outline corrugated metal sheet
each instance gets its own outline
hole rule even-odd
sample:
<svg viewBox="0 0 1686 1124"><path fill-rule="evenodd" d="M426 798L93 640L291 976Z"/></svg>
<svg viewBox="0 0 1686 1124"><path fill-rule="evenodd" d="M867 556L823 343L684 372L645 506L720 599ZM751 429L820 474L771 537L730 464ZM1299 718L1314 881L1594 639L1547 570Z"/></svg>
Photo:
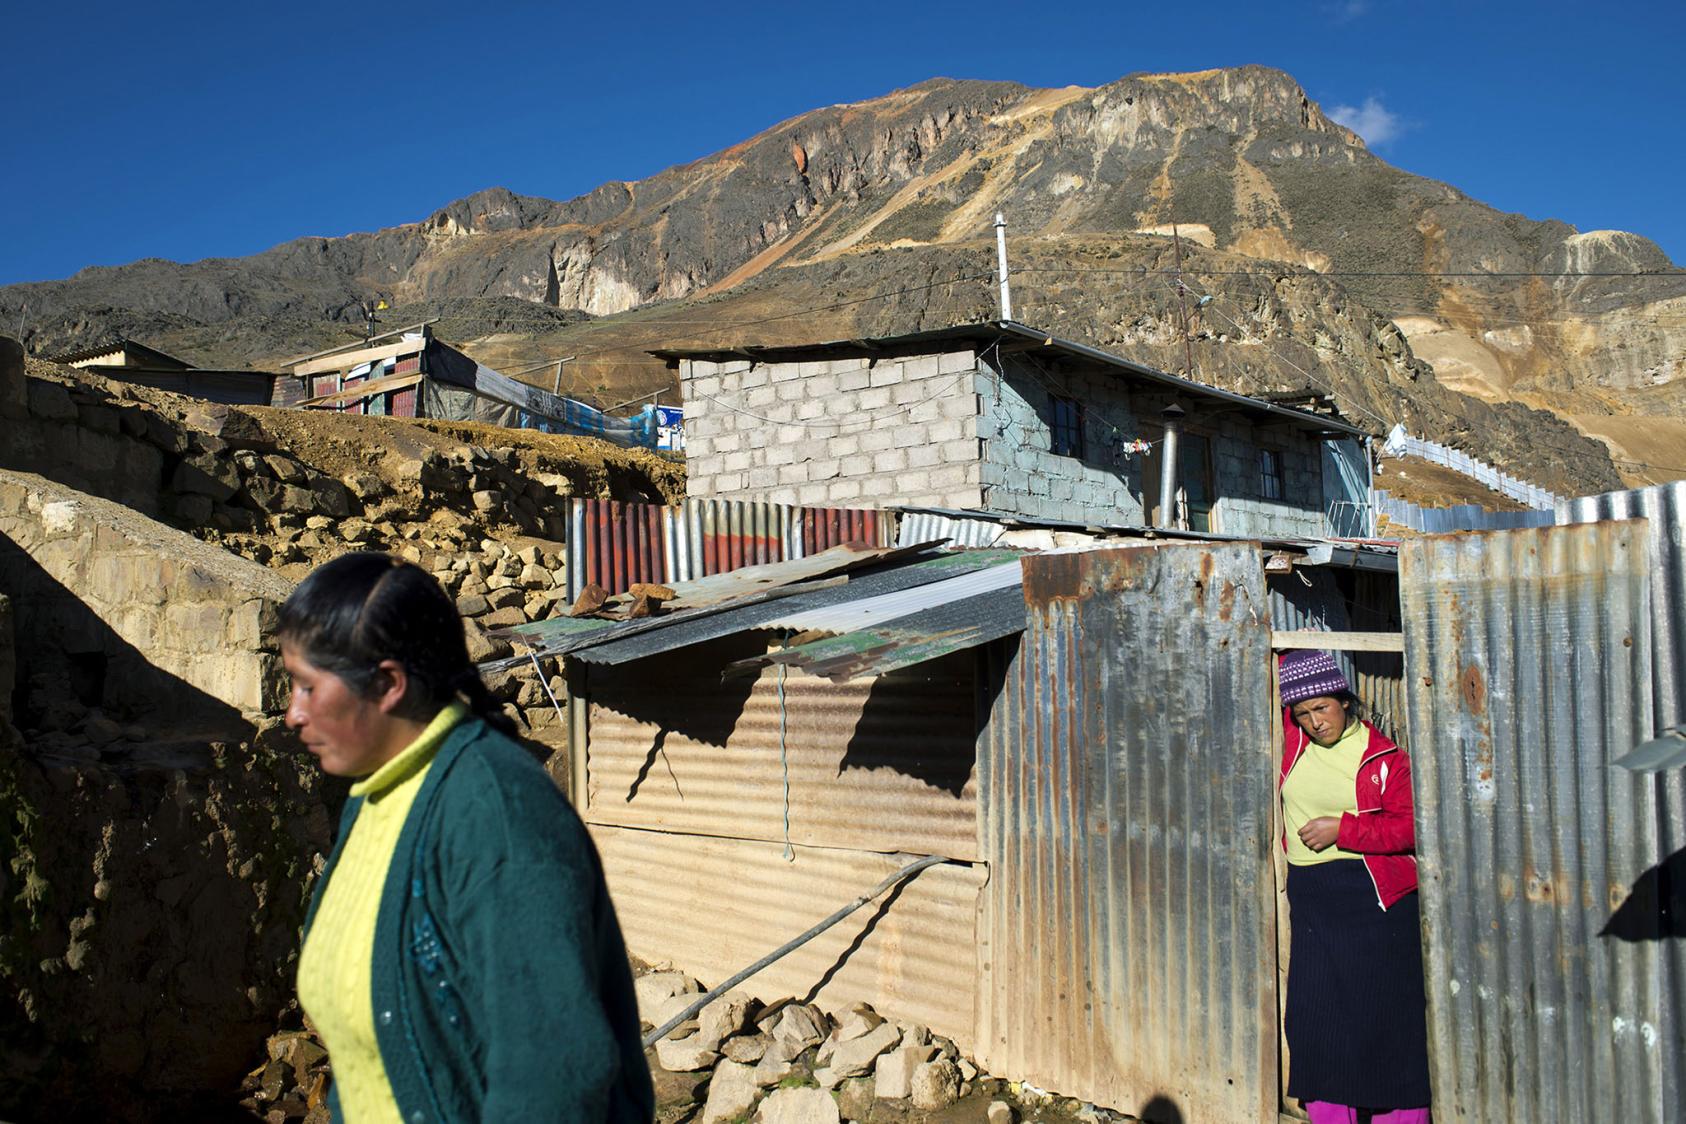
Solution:
<svg viewBox="0 0 1686 1124"><path fill-rule="evenodd" d="M1678 1121L1681 1101L1668 1093L1683 1055L1666 970L1668 951L1655 885L1666 854L1660 849L1654 780L1609 764L1649 733L1652 708L1649 564L1644 523L1625 522L1421 539L1403 545L1402 585L1417 808L1432 1076L1437 1121Z"/></svg>
<svg viewBox="0 0 1686 1124"><path fill-rule="evenodd" d="M769 668L757 677L720 681L726 664L766 649L765 634L748 634L614 668L592 667L586 686L589 704L587 820L594 823L783 842L786 805L780 743L782 725L788 763L789 839L804 845L976 858L976 700L973 661L964 654L865 682L838 685Z"/></svg>
<svg viewBox="0 0 1686 1124"><path fill-rule="evenodd" d="M771 600L750 599L745 605L673 619L662 628L651 625L623 640L605 639L579 651L580 657L594 663L618 664L753 629L775 629L793 606L815 611L857 599L864 600L895 591L932 586L952 575L966 574L998 564L1005 552L981 551L944 554L852 576L846 582ZM682 584L674 588L683 596L688 596L693 585ZM521 626L531 633L534 626Z"/></svg>
<svg viewBox="0 0 1686 1124"><path fill-rule="evenodd" d="M1188 1121L1276 1121L1278 1096L1273 883L1269 855L1272 803L1268 608L1259 551L1237 544L1148 547L1029 558L1025 564L1026 631L1015 654L989 681L1000 684L979 757L982 853L992 872L982 928L989 949L980 996L980 1064L994 1072L1135 1113L1161 1097Z"/></svg>
<svg viewBox="0 0 1686 1124"><path fill-rule="evenodd" d="M806 508L758 502L692 498L679 507L589 499L569 500L568 586L571 599L591 580L613 593L623 592L634 582L672 583L690 581L748 566L802 558L849 542L888 547L893 541L893 517L887 512L863 509Z"/></svg>
<svg viewBox="0 0 1686 1124"><path fill-rule="evenodd" d="M903 860L881 854L799 847L788 863L779 844L663 833L595 825L590 829L601 854L618 918L631 952L650 962L669 962L711 985L781 945L899 868ZM981 866L944 864L925 871L741 985L741 989L767 1002L794 995L839 1012L863 1000L888 1018L928 1026L971 1050L979 975L978 904L987 875Z"/></svg>
<svg viewBox="0 0 1686 1124"><path fill-rule="evenodd" d="M765 663L787 666L839 683L895 671L970 649L1022 631L1025 619L1023 595L1016 582L1012 586L942 603L890 622L802 644L731 667L732 671Z"/></svg>
<svg viewBox="0 0 1686 1124"><path fill-rule="evenodd" d="M869 597L860 597L812 607L804 606L792 611L787 605L778 616L767 622L767 627L835 633L847 632L908 616L930 608L982 594L1019 586L1021 570L1019 560L936 582Z"/></svg>
<svg viewBox="0 0 1686 1124"><path fill-rule="evenodd" d="M1571 523L1643 517L1648 520L1653 652L1652 663L1654 733L1686 724L1686 482L1675 483L1572 500L1558 506L1558 521ZM1676 770L1651 777L1658 798L1658 851L1673 867L1666 888L1672 900L1666 903L1673 922L1674 938L1665 943L1670 969L1668 1020L1663 1041L1676 1043L1678 1064L1665 1071L1665 1104L1686 1104L1686 772Z"/></svg>
<svg viewBox="0 0 1686 1124"><path fill-rule="evenodd" d="M931 512L907 511L899 517L897 545L909 545L922 542L947 541L957 546L988 547L998 542L1006 532L1005 526L998 520L980 518L972 519Z"/></svg>

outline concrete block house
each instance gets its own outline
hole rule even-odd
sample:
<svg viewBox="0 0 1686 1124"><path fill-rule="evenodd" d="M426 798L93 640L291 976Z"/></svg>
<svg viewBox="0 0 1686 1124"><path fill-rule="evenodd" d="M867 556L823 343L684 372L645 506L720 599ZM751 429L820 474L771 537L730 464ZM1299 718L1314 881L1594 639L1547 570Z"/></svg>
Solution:
<svg viewBox="0 0 1686 1124"><path fill-rule="evenodd" d="M1237 536L1294 537L1368 534L1369 437L1339 417L1301 410L1209 387L1008 320L900 336L785 347L761 346L656 352L679 374L685 412L690 497L751 499L792 504L983 510L1036 521L1066 521L1099 526L1150 526ZM1175 449L1173 472L1164 465L1166 448Z"/></svg>

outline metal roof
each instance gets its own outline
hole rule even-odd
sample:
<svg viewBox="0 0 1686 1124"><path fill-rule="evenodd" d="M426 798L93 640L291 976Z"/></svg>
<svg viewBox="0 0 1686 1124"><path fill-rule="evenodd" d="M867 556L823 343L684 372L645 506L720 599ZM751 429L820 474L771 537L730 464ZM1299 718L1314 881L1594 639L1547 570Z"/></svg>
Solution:
<svg viewBox="0 0 1686 1124"><path fill-rule="evenodd" d="M752 566L670 586L676 594L663 615L629 620L559 617L496 630L491 634L517 640L538 656L555 656L650 634L664 634L630 650L633 654L611 653L615 658L582 657L598 662L618 662L759 626L769 615L764 610L768 601L828 591L838 598L894 591L904 581L909 585L935 581L1013 557L1009 552L933 555L933 543L897 547L871 548L849 543L801 558ZM911 573L898 577L876 577L865 584L850 583L848 574L900 562ZM486 662L488 670L526 661L527 655ZM706 618L732 613L741 615L707 625ZM928 565L907 565L917 559ZM742 614L758 607L764 612Z"/></svg>
<svg viewBox="0 0 1686 1124"><path fill-rule="evenodd" d="M1128 377L1165 386L1191 397L1216 399L1255 414L1267 415L1299 427L1348 436L1364 436L1368 432L1348 422L1227 391L1165 372L1081 343L1064 339L1016 321L999 320L897 336L864 338L785 346L746 345L733 347L657 349L649 353L672 364L685 358L718 361L747 359L758 362L789 362L825 356L868 356L888 352L914 353L933 344L964 343L986 347L1008 337L1035 342L1041 348L1108 367Z"/></svg>
<svg viewBox="0 0 1686 1124"><path fill-rule="evenodd" d="M1022 631L1026 622L1021 584L1015 580L1012 585L938 604L886 623L818 640L730 665L726 674L749 671L778 663L838 682L869 675L879 675L981 645ZM922 593L942 587L927 587Z"/></svg>
<svg viewBox="0 0 1686 1124"><path fill-rule="evenodd" d="M811 614L817 619L846 612L854 605L898 598L911 605L910 612L921 604L932 604L930 591L945 588L958 576L997 567L1010 552L966 552L937 556L858 574L841 584L808 590L774 600L760 598L726 606L702 616L690 616L683 619L652 618L649 623L672 620L668 627L645 629L624 637L621 633L601 634L571 651L575 657L589 663L615 665L745 631L769 628L813 628L818 626L785 623L790 619ZM1007 568L1017 570L1016 560Z"/></svg>
<svg viewBox="0 0 1686 1124"><path fill-rule="evenodd" d="M999 541L1005 529L1043 529L1125 539L1227 543L1258 543L1263 549L1303 554L1300 565L1318 565L1397 572L1399 544L1391 540L1278 538L1191 531L1132 524L1106 524L1031 517L985 509L954 509L923 507L895 507L900 517L898 534L899 542L944 540L957 545L987 545Z"/></svg>
<svg viewBox="0 0 1686 1124"><path fill-rule="evenodd" d="M50 357L48 361L64 365L72 365L102 356L118 352L130 353L142 358L148 358L165 369L184 370L192 368L193 364L160 350L127 338L123 338L104 345L86 348L60 355Z"/></svg>
<svg viewBox="0 0 1686 1124"><path fill-rule="evenodd" d="M977 595L1020 586L1021 563L1015 558L1010 562L973 570L960 576L873 596L862 596L858 581L844 589L855 589L857 597L832 604L804 605L793 610L790 602L781 603L776 610L779 614L763 627L825 632L834 634L857 630L912 615L939 604L945 604ZM973 555L958 555L963 560Z"/></svg>

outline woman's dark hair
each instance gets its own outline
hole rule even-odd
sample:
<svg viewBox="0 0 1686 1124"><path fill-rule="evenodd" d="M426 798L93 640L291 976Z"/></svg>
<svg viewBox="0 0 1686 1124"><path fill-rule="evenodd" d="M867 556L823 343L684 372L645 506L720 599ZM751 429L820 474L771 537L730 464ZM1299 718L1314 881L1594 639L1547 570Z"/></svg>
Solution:
<svg viewBox="0 0 1686 1124"><path fill-rule="evenodd" d="M1339 691L1332 696L1346 709L1350 717L1355 720L1363 720L1367 718L1366 708L1356 694L1350 691Z"/></svg>
<svg viewBox="0 0 1686 1124"><path fill-rule="evenodd" d="M429 717L460 693L474 713L502 732L514 735L514 726L469 659L461 617L440 584L419 567L381 552L359 552L344 555L317 568L301 582L279 609L278 639L296 648L313 666L337 675L359 695L372 695L379 663L390 658L405 667L412 684L404 704L415 718Z"/></svg>

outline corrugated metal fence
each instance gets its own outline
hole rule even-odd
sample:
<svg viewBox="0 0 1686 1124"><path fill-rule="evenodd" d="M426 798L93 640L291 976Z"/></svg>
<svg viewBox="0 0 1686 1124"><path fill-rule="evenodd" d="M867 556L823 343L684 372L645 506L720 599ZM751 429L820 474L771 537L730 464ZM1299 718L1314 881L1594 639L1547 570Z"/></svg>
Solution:
<svg viewBox="0 0 1686 1124"><path fill-rule="evenodd" d="M1396 498L1384 490L1376 489L1371 492L1374 511L1394 523L1415 531L1427 533L1445 533L1461 531L1511 529L1553 525L1557 518L1551 510L1493 511L1474 504L1462 504L1444 508L1427 508Z"/></svg>
<svg viewBox="0 0 1686 1124"><path fill-rule="evenodd" d="M1561 524L1644 517L1648 521L1652 635L1653 733L1686 724L1686 481L1575 499L1558 506ZM1666 856L1667 871L1659 879L1670 899L1658 903L1671 921L1671 931L1661 945L1669 959L1669 995L1662 1041L1673 1044L1676 1065L1665 1072L1665 1104L1686 1105L1686 770L1677 769L1651 777L1658 803L1658 856Z"/></svg>
<svg viewBox="0 0 1686 1124"><path fill-rule="evenodd" d="M592 581L614 595L639 582L667 583L691 580L755 564L796 559L848 542L864 542L874 546L889 546L894 540L894 515L880 510L803 507L751 501L688 499L679 507L597 499L574 499L569 502L567 578L570 601Z"/></svg>
<svg viewBox="0 0 1686 1124"><path fill-rule="evenodd" d="M985 1067L1159 1121L1275 1121L1278 1101L1273 892L1269 853L1273 786L1269 704L1269 626L1261 558L1256 546L1190 544L1028 557L1024 562L1027 629L1010 661L990 677L1000 685L979 748L980 833L991 875L981 926L988 956L979 993L979 1060Z"/></svg>
<svg viewBox="0 0 1686 1124"><path fill-rule="evenodd" d="M1416 782L1431 1064L1437 1120L1561 1122L1616 1120L1658 1123L1679 1118L1680 1043L1669 966L1671 952L1653 887L1664 854L1655 779L1609 765L1650 733L1652 712L1650 564L1644 523L1610 523L1425 539L1404 544L1402 560L1405 640Z"/></svg>
<svg viewBox="0 0 1686 1124"><path fill-rule="evenodd" d="M1556 494L1512 476L1459 450L1407 434L1402 425L1394 427L1383 447L1383 455L1412 456L1451 469L1536 510L1552 510L1562 500Z"/></svg>

